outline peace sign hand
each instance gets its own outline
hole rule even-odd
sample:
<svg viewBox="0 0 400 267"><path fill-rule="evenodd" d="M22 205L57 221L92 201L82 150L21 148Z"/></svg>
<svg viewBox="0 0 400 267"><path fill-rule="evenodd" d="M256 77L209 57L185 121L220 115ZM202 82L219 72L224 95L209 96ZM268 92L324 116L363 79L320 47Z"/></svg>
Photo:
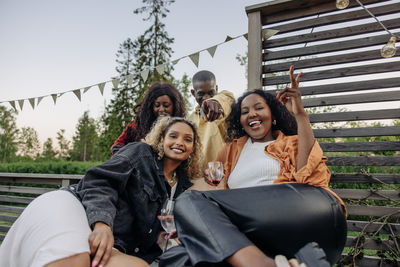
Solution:
<svg viewBox="0 0 400 267"><path fill-rule="evenodd" d="M284 103L286 107L289 111L294 116L306 113L303 106L301 99L301 93L299 89L299 85L300 79L303 74L301 71L294 79L294 68L293 64L290 68L290 72L291 88L287 87L281 91L277 91L276 93L276 97L279 102Z"/></svg>

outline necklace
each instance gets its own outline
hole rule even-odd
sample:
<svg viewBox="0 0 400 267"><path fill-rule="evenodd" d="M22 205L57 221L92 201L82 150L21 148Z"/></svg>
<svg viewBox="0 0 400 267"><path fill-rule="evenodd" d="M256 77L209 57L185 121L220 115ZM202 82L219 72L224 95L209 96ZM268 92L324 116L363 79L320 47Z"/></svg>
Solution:
<svg viewBox="0 0 400 267"><path fill-rule="evenodd" d="M170 181L168 181L169 185L171 185L174 181L176 177L176 172L174 171L173 175Z"/></svg>

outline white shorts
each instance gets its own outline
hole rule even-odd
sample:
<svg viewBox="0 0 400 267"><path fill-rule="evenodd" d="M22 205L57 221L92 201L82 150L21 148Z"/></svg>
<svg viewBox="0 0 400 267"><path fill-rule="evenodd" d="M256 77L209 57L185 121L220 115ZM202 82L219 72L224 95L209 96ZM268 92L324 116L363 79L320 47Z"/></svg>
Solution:
<svg viewBox="0 0 400 267"><path fill-rule="evenodd" d="M8 232L0 247L0 267L41 267L51 262L77 254L85 252L90 253L88 239L91 232L84 207L78 199L69 192L61 190L57 190L42 195L38 197L27 206Z"/></svg>

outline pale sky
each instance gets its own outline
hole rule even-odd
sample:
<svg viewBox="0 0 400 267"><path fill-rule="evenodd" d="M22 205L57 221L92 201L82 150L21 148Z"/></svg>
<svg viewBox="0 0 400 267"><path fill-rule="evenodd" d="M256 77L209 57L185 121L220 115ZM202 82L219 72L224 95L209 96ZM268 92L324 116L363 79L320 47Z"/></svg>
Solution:
<svg viewBox="0 0 400 267"><path fill-rule="evenodd" d="M71 0L67 1L55 0L0 0L0 102L37 97L82 88L105 81L116 75L115 55L120 43L129 37L135 39L149 27L149 23L142 21L142 16L133 14L133 10L143 5L141 0ZM247 32L247 17L244 7L264 1L238 0L178 0L169 7L170 13L164 21L170 37L175 38L172 60L179 58L223 42L227 35L234 37ZM18 128L31 126L37 130L42 143L50 136L55 144L56 133L61 129L66 129L67 138L71 139L78 119L88 109L91 116L97 118L101 115L105 105L111 98L111 84L107 84L103 97L97 87L92 87L82 98L81 103L72 92L62 95L55 106L51 97L44 98L38 106L33 110L28 101L24 102L23 110L17 115L17 124ZM179 79L184 72L191 76L199 70L207 69L215 73L220 90L228 89L238 96L246 89L245 71L235 58L237 54L244 54L247 50L247 41L242 37L218 46L213 59L206 50L200 53L200 63L198 68L187 58L181 60L175 67L174 75ZM11 107L7 102L0 105Z"/></svg>

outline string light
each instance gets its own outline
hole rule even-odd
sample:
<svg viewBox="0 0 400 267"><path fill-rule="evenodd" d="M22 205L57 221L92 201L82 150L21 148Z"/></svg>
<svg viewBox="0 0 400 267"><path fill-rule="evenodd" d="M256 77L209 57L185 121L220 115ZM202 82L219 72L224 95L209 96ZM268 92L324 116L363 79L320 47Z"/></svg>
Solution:
<svg viewBox="0 0 400 267"><path fill-rule="evenodd" d="M396 36L392 36L389 41L381 50L381 56L385 58L393 57L395 55L396 51L395 43L396 45L397 38Z"/></svg>
<svg viewBox="0 0 400 267"><path fill-rule="evenodd" d="M391 33L379 19L366 8L360 1L361 0L356 0L359 5L370 15L375 19L386 32L390 34L391 37L387 44L381 49L381 56L385 58L393 57L395 55L396 51L396 42L398 38L395 34ZM349 0L336 0L336 6L338 9L342 9L346 8L349 4Z"/></svg>
<svg viewBox="0 0 400 267"><path fill-rule="evenodd" d="M349 0L336 0L336 7L339 9L343 9L347 8L349 4Z"/></svg>

